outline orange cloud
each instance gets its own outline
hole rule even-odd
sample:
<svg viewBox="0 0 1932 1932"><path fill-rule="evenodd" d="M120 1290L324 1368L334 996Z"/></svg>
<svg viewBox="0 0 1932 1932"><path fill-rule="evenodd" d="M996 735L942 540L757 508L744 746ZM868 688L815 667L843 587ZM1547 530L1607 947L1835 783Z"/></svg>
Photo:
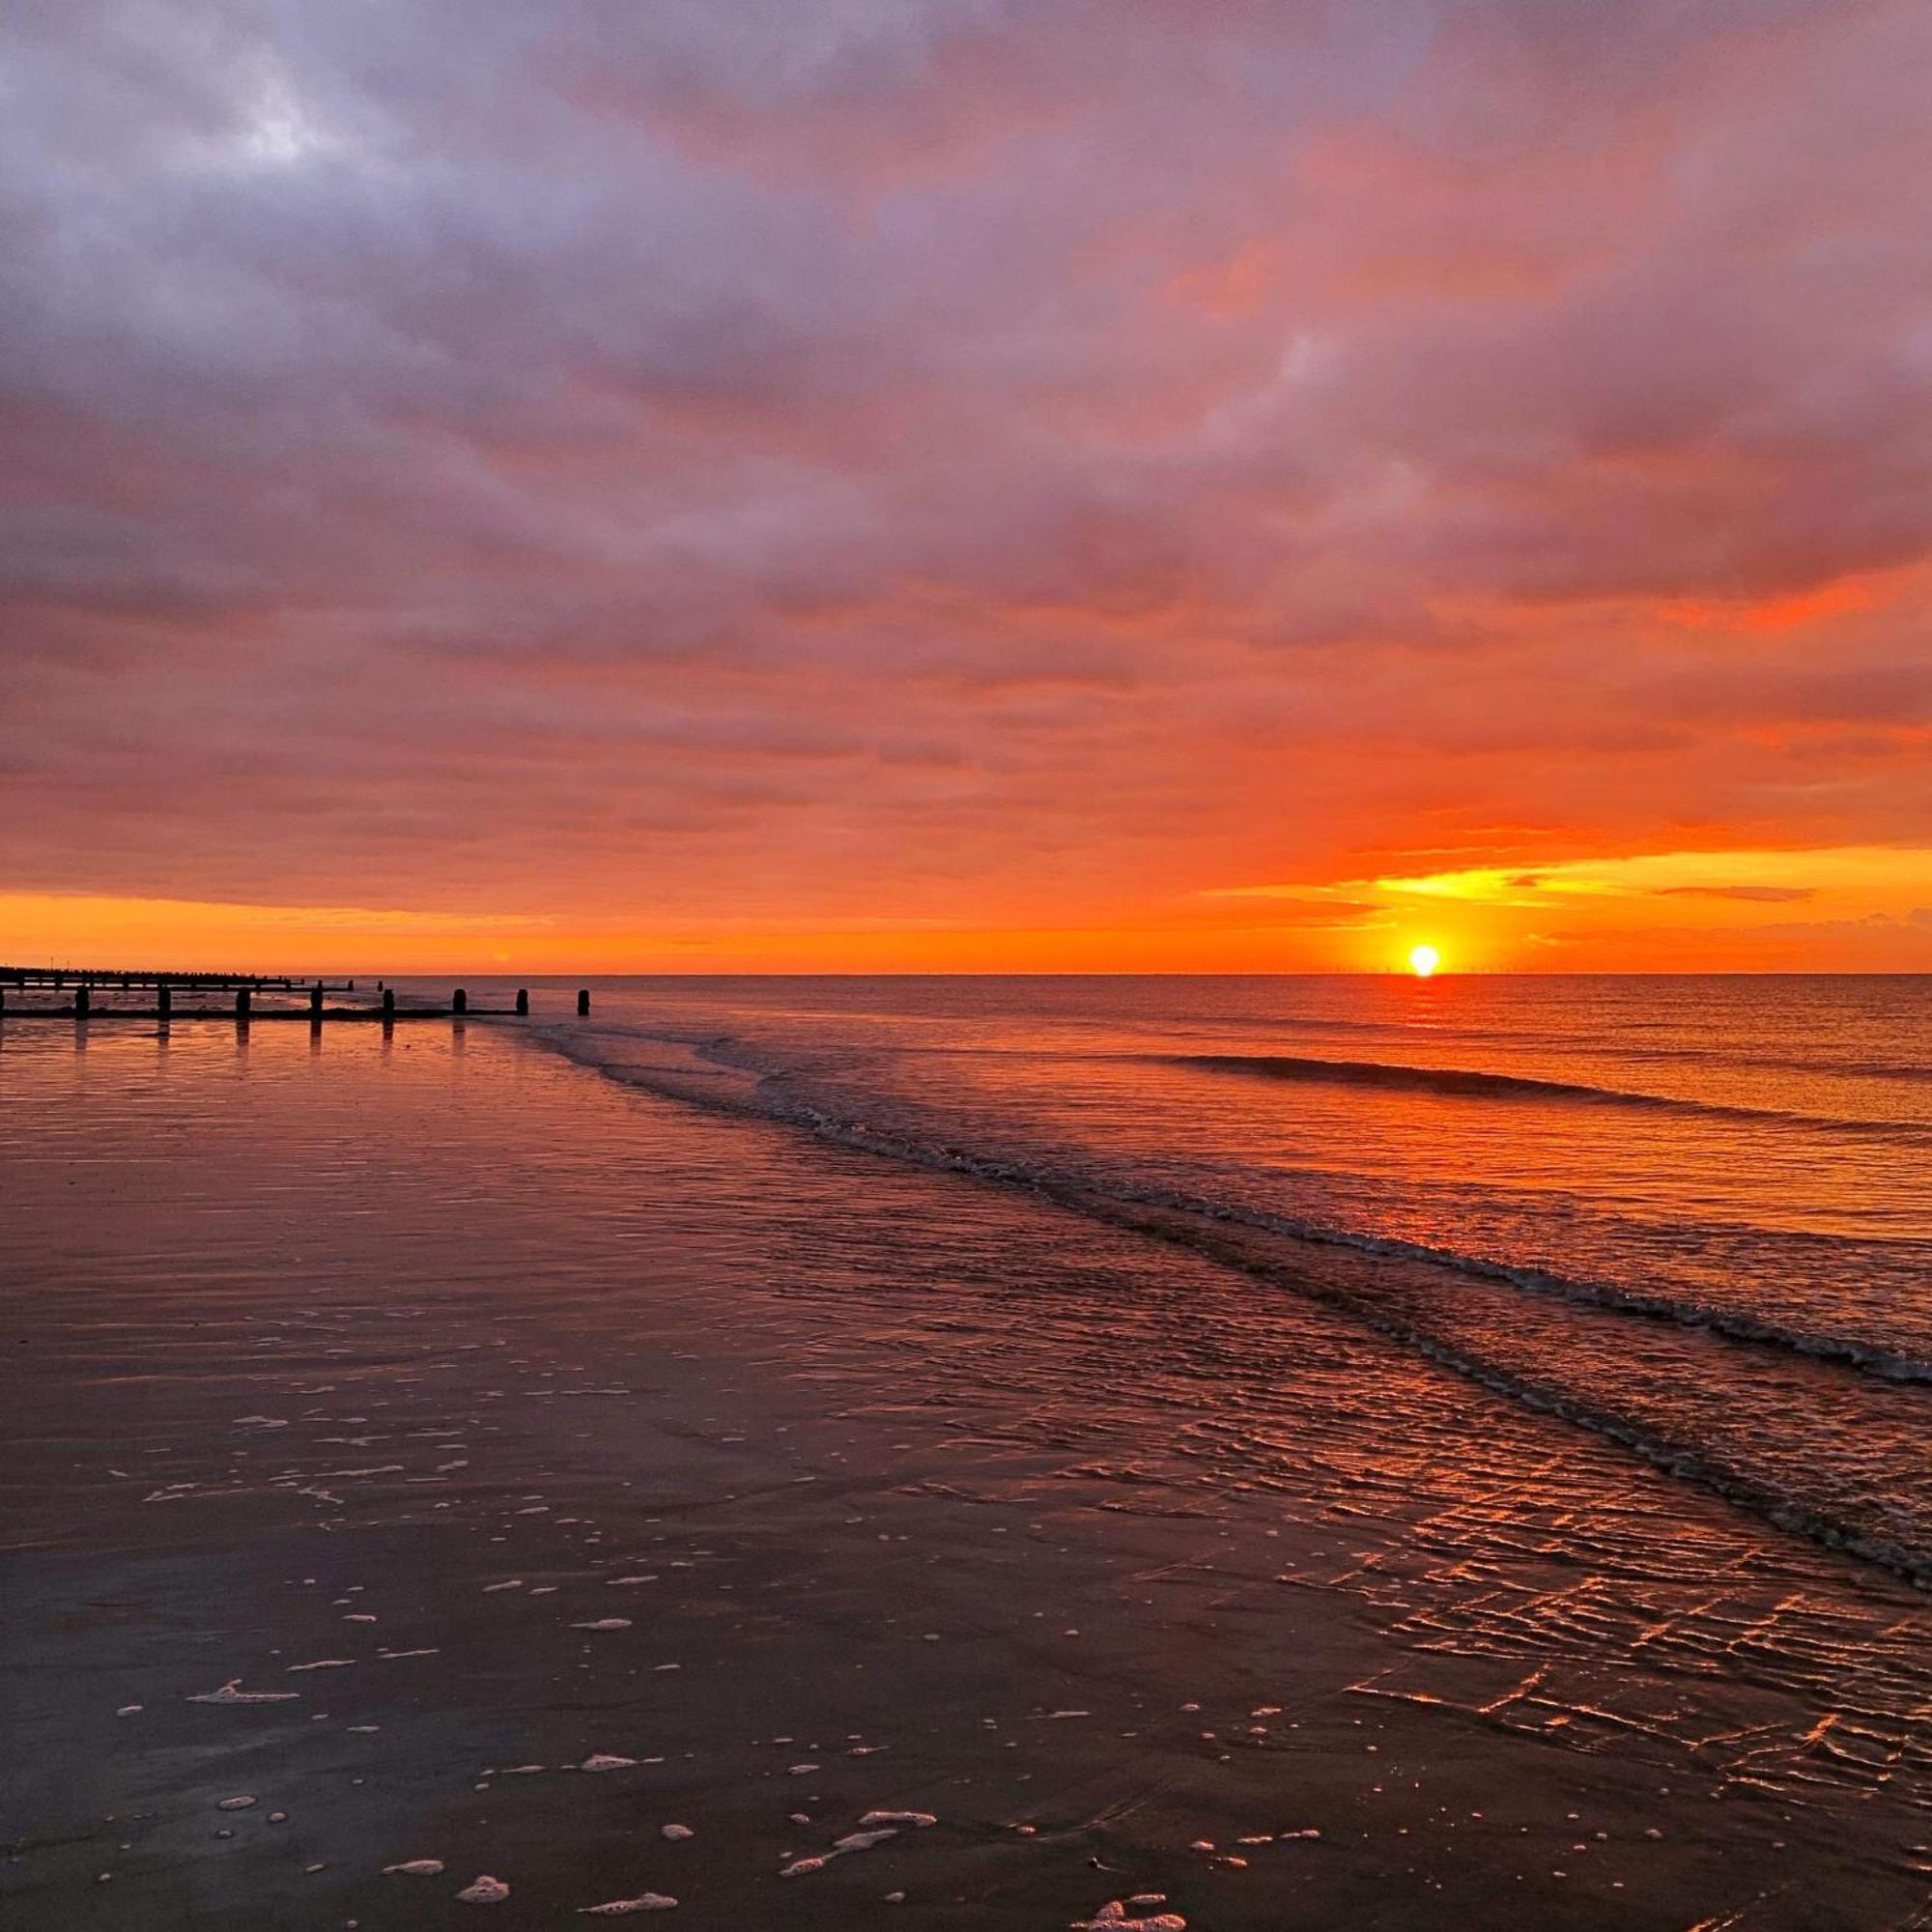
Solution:
<svg viewBox="0 0 1932 1932"><path fill-rule="evenodd" d="M480 0L303 18L187 2L185 14L46 8L6 44L9 352L0 374L0 952L123 947L413 961L1247 968L1359 966L1437 938L1460 964L1921 963L1914 885L1818 876L1818 853L1932 850L1932 674L1920 619L1932 570L1921 194L1932 174L1921 85L1932 16L1909 0L1750 8L1260 7L1088 0L1050 10L853 3L832 36L813 7L542 10ZM1211 898L1231 881L1283 881L1316 905Z"/></svg>

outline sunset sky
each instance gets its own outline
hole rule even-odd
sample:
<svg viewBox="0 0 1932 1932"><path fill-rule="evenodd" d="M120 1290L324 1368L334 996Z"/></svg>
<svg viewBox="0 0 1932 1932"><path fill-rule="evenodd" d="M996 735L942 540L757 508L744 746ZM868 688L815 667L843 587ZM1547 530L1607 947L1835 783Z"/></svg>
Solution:
<svg viewBox="0 0 1932 1932"><path fill-rule="evenodd" d="M0 959L355 970L1295 970L1390 968L1426 940L1453 970L1932 969L1932 5L1896 0L8 0L0 57Z"/></svg>

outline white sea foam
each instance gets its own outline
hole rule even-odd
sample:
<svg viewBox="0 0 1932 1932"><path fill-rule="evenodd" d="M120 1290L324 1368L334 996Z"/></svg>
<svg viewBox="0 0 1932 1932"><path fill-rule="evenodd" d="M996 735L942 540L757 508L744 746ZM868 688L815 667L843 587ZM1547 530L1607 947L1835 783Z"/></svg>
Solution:
<svg viewBox="0 0 1932 1932"><path fill-rule="evenodd" d="M1073 1932L1184 1932L1188 1921L1179 1914L1163 1912L1151 1917L1131 1917L1125 1902L1114 1899L1103 1905L1090 1921L1074 1921Z"/></svg>
<svg viewBox="0 0 1932 1932"><path fill-rule="evenodd" d="M238 1705L298 1700L298 1692L243 1691L240 1687L240 1678L230 1680L214 1691L190 1694L185 1701L219 1705Z"/></svg>

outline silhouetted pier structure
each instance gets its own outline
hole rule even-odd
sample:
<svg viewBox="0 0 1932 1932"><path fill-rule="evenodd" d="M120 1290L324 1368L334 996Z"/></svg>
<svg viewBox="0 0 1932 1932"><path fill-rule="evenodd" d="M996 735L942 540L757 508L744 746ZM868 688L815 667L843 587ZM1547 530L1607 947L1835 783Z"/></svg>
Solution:
<svg viewBox="0 0 1932 1932"><path fill-rule="evenodd" d="M145 969L0 966L0 986L50 988L129 989L159 986L197 990L273 989L296 990L308 986L328 986L327 980L212 971L156 971ZM354 979L337 981L331 990L355 990Z"/></svg>
<svg viewBox="0 0 1932 1932"><path fill-rule="evenodd" d="M243 1026L259 1022L305 1021L314 1027L340 1022L392 1024L467 1018L529 1017L529 989L518 988L512 1008L472 1007L466 987L453 988L447 1004L398 1005L394 988L377 980L375 1000L356 1004L328 1004L328 994L355 994L356 980L235 973L0 966L0 1018L68 1019L84 1025L104 1021L146 1021L167 1025L180 1020L223 1020ZM8 1000L9 989L68 996L53 1004L14 1005ZM205 1000L211 994L232 994L229 1006L176 1006L177 992ZM304 992L302 1005L257 1006L257 993L294 995ZM147 994L149 1004L109 1003L102 994ZM576 1011L581 1018L591 1011L588 988L576 994Z"/></svg>

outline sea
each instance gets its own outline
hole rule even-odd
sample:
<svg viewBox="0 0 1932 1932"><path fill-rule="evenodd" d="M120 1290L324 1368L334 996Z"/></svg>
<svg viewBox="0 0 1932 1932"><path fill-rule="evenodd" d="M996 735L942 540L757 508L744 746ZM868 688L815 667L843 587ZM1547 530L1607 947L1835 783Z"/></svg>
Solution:
<svg viewBox="0 0 1932 1932"><path fill-rule="evenodd" d="M590 1016L576 1017L572 986L533 982L534 1031L553 1047L616 1080L707 1106L763 1114L894 1161L959 1171L1238 1264L1251 1277L1257 1313L1283 1294L1311 1298L1518 1400L1601 1433L1686 1481L1718 1491L1791 1532L1843 1548L1922 1584L1932 1581L1932 979L1899 977L1060 977L631 978L593 981Z"/></svg>
<svg viewBox="0 0 1932 1932"><path fill-rule="evenodd" d="M0 1773L0 1923L120 1932L452 1923L484 1902L506 1928L673 1909L675 1924L1272 1931L1285 1924L1654 1932L1923 1932L1932 1843L1932 982L1922 979L1511 978L647 978L538 980L492 980L398 981L399 1017L303 1021L304 995L263 995L252 1017L185 995L169 1026L105 988L85 1025L10 1001L0 1031L0 1720L14 1747Z"/></svg>

